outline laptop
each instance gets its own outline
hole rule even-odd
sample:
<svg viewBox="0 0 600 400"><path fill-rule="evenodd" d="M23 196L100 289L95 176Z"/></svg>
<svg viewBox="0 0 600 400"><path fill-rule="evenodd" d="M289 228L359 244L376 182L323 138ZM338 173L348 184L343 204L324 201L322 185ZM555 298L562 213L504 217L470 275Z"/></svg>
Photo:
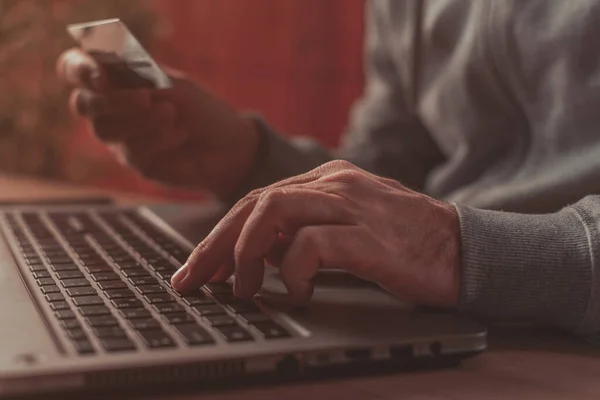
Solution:
<svg viewBox="0 0 600 400"><path fill-rule="evenodd" d="M206 285L190 293L180 294L170 288L170 277L218 220L223 210L215 205L177 205L122 207L115 205L71 206L11 206L0 209L0 305L0 398L22 395L46 395L57 392L142 388L188 384L196 388L229 386L233 383L329 376L337 371L359 371L409 369L425 366L451 365L486 348L486 331L481 325L453 313L417 309L396 299L375 285L337 271L325 271L317 277L313 298L307 306L297 307L286 302L285 290L275 268L267 268L264 288L254 299L240 300L233 295L231 282Z"/></svg>

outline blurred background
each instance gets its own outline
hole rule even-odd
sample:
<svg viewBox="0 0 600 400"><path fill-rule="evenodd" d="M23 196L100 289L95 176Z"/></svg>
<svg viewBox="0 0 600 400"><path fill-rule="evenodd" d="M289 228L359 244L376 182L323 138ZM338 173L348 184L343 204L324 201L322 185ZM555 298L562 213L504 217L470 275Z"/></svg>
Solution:
<svg viewBox="0 0 600 400"><path fill-rule="evenodd" d="M302 134L312 136L329 146L334 146L345 127L350 107L362 91L363 0L0 0L0 173L21 174L180 199L193 198L199 195L163 188L118 165L100 143L90 134L84 121L72 117L67 110L68 90L55 79L55 64L59 53L75 44L65 32L65 24L115 17L123 19L159 62L184 71L240 109L259 111L279 130L291 135Z"/></svg>

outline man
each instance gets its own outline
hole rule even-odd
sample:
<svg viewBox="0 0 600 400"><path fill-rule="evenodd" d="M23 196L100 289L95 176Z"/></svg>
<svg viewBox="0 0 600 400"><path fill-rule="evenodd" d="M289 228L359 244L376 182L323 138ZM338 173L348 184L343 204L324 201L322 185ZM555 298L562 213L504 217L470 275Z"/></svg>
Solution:
<svg viewBox="0 0 600 400"><path fill-rule="evenodd" d="M72 97L75 110L91 119L96 134L108 143L119 145L119 154L149 178L173 185L203 188L228 201L242 197L172 279L175 289L186 290L235 274L235 293L246 298L260 289L265 259L279 268L290 295L297 301L308 301L312 290L311 281L320 268L343 268L359 277L376 282L399 298L422 304L451 308L485 319L534 322L560 327L594 340L600 330L600 196L584 196L600 191L600 113L600 57L595 45L600 19L600 2L585 0L574 2L538 0L472 1L377 0L368 4L366 92L354 111L343 146L333 154L308 139L288 140L276 133L258 117L239 114L194 83L174 71L174 88L163 92L111 89L99 65L76 49L62 55L58 74L77 88Z"/></svg>

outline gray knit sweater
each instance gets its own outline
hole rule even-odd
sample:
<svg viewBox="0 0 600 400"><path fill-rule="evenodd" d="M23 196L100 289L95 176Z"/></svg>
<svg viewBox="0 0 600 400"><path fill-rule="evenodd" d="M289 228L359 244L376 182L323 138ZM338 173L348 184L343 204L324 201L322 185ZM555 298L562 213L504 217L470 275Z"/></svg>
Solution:
<svg viewBox="0 0 600 400"><path fill-rule="evenodd" d="M340 149L332 153L308 138L286 139L264 123L263 155L239 193L309 170L333 158L344 158L367 170L394 179L456 205L461 219L462 259L461 310L467 314L491 320L528 321L560 327L591 339L600 338L600 196L600 187L600 0L375 0L367 5L366 62L366 89L353 111L350 124Z"/></svg>

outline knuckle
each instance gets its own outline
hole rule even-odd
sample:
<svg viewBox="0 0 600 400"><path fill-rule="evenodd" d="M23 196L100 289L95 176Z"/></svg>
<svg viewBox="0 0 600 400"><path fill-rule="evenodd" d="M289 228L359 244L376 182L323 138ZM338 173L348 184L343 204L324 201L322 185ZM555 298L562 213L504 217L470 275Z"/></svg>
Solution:
<svg viewBox="0 0 600 400"><path fill-rule="evenodd" d="M244 198L257 200L266 189L264 188L258 188L260 189L255 189L249 192Z"/></svg>
<svg viewBox="0 0 600 400"><path fill-rule="evenodd" d="M320 237L319 228L314 226L309 226L301 228L297 233L295 241L297 245L301 251L309 251L313 250L318 246L320 241Z"/></svg>
<svg viewBox="0 0 600 400"><path fill-rule="evenodd" d="M337 171L349 169L356 169L357 167L353 164L345 160L333 160L323 165L323 168L329 171Z"/></svg>
<svg viewBox="0 0 600 400"><path fill-rule="evenodd" d="M270 213L276 214L280 212L286 197L285 190L281 189L274 189L270 190L266 190L260 194L257 204L257 211L263 213L272 214Z"/></svg>
<svg viewBox="0 0 600 400"><path fill-rule="evenodd" d="M357 170L351 169L346 169L334 173L334 174L330 175L329 179L333 181L344 183L352 186L357 184L364 179L364 175Z"/></svg>

